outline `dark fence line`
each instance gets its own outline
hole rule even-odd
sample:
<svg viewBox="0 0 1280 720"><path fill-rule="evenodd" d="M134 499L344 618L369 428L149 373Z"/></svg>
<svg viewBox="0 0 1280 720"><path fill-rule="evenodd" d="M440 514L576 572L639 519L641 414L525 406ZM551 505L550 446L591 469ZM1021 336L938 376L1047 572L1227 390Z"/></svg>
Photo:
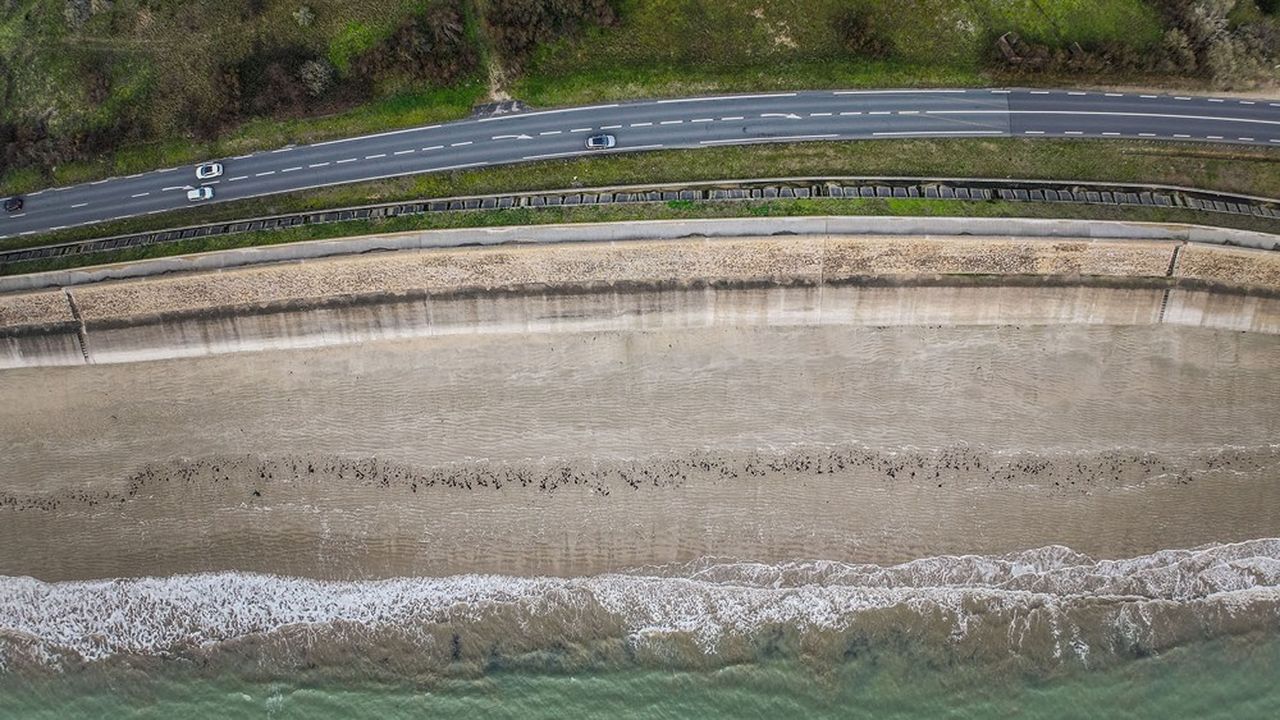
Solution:
<svg viewBox="0 0 1280 720"><path fill-rule="evenodd" d="M861 178L791 178L787 179L730 181L525 192L388 203L221 222L93 239L0 252L0 264L105 252L190 239L326 223L459 211L641 203L731 201L809 198L915 198L969 201L1045 202L1121 206L1180 208L1280 220L1280 202L1269 199L1169 186L1098 183L959 179Z"/></svg>

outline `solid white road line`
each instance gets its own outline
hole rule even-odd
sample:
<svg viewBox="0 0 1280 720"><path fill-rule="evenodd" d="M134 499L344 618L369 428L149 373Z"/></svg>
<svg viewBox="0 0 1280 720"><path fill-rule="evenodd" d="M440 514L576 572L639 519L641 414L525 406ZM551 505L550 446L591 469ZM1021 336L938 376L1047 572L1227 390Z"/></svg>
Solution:
<svg viewBox="0 0 1280 720"><path fill-rule="evenodd" d="M990 135L992 134L999 135L1004 133L998 130L974 130L972 131L909 131L887 132L874 132L873 135L878 136L899 136L922 135Z"/></svg>
<svg viewBox="0 0 1280 720"><path fill-rule="evenodd" d="M309 147L319 147L359 140L390 136L413 132L431 130L441 127L439 124L419 127L360 136L316 143L312 143Z"/></svg>
<svg viewBox="0 0 1280 720"><path fill-rule="evenodd" d="M961 89L927 89L923 90L869 90L847 91L835 91L834 95L865 95L888 94L962 94L968 91Z"/></svg>
<svg viewBox="0 0 1280 720"><path fill-rule="evenodd" d="M992 114L1025 115L1100 116L1199 120L1221 122L1232 122L1271 125L1280 125L1280 120L1266 120L1247 118L1160 113L1109 111L1028 110L927 110L925 114L944 115Z"/></svg>
<svg viewBox="0 0 1280 720"><path fill-rule="evenodd" d="M760 99L787 97L795 97L798 93L780 93L745 95L735 95L677 99L661 100L657 101L656 104L671 104L712 101Z"/></svg>
<svg viewBox="0 0 1280 720"><path fill-rule="evenodd" d="M481 118L475 122L481 123L506 120L516 118L523 118L565 113L579 112L603 109L615 108L620 105L617 103L601 105L558 109L526 113L517 113Z"/></svg>
<svg viewBox="0 0 1280 720"><path fill-rule="evenodd" d="M836 138L839 134L816 134L812 135L800 135L745 139L710 140L700 141L701 145L744 144L806 140Z"/></svg>

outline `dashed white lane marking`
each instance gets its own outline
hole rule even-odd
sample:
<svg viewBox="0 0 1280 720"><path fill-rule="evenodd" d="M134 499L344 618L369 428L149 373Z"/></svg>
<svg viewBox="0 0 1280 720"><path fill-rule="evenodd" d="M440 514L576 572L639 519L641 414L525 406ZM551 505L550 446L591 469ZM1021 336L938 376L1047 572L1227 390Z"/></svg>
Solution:
<svg viewBox="0 0 1280 720"><path fill-rule="evenodd" d="M548 136L561 134L563 132L560 130L555 130L551 131L546 131L538 133L541 136Z"/></svg>
<svg viewBox="0 0 1280 720"><path fill-rule="evenodd" d="M1270 102L1272 103L1267 103L1272 107L1280 107L1280 103Z"/></svg>
<svg viewBox="0 0 1280 720"><path fill-rule="evenodd" d="M271 171L268 171L256 173L254 177L260 177L267 176L275 174L275 170Z"/></svg>
<svg viewBox="0 0 1280 720"><path fill-rule="evenodd" d="M204 181L203 184L206 185L216 185L220 183L220 180L212 180L210 181Z"/></svg>
<svg viewBox="0 0 1280 720"><path fill-rule="evenodd" d="M295 167L286 168L281 170L281 173L285 173L297 171L303 168L300 166L293 166Z"/></svg>
<svg viewBox="0 0 1280 720"><path fill-rule="evenodd" d="M110 181L110 179L102 179L104 180L95 181L88 183L91 185L100 185L106 183Z"/></svg>
<svg viewBox="0 0 1280 720"><path fill-rule="evenodd" d="M347 163L356 162L359 158L349 158L336 161L335 164L343 164Z"/></svg>
<svg viewBox="0 0 1280 720"><path fill-rule="evenodd" d="M888 115L892 114L892 111L871 111L867 114L872 115Z"/></svg>
<svg viewBox="0 0 1280 720"><path fill-rule="evenodd" d="M1140 97L1144 99L1158 99L1157 95L1144 94L1139 96Z"/></svg>
<svg viewBox="0 0 1280 720"><path fill-rule="evenodd" d="M85 202L74 204L73 204L69 207L74 208L78 208L86 206L89 203Z"/></svg>
<svg viewBox="0 0 1280 720"><path fill-rule="evenodd" d="M1280 143L1280 139L1270 139L1269 142L1274 143Z"/></svg>
<svg viewBox="0 0 1280 720"><path fill-rule="evenodd" d="M1030 94L1035 95L1048 95L1051 93L1048 91L1036 91L1032 90L1034 91L1030 91Z"/></svg>
<svg viewBox="0 0 1280 720"><path fill-rule="evenodd" d="M54 226L48 229L51 231L54 231L64 229L68 226L64 225L60 225L58 226Z"/></svg>
<svg viewBox="0 0 1280 720"><path fill-rule="evenodd" d="M328 166L331 163L327 162L320 163L315 163L308 166L310 168L316 168Z"/></svg>
<svg viewBox="0 0 1280 720"><path fill-rule="evenodd" d="M1124 97L1124 93L1105 93L1104 95L1107 97Z"/></svg>
<svg viewBox="0 0 1280 720"><path fill-rule="evenodd" d="M613 124L611 125L605 125L601 126L601 130L621 129L622 125L620 124Z"/></svg>
<svg viewBox="0 0 1280 720"><path fill-rule="evenodd" d="M1085 92L1073 91L1069 91L1067 94L1071 96L1084 96L1088 94Z"/></svg>
<svg viewBox="0 0 1280 720"><path fill-rule="evenodd" d="M1121 133L1117 132L1113 132L1108 131L1100 133L1104 136L1113 136L1117 137L1121 135Z"/></svg>
<svg viewBox="0 0 1280 720"><path fill-rule="evenodd" d="M458 147L467 146L473 144L473 141L464 141L460 142L450 143L450 147Z"/></svg>
<svg viewBox="0 0 1280 720"><path fill-rule="evenodd" d="M1207 135L1206 138L1209 139L1219 140L1223 139L1223 136L1213 135Z"/></svg>
<svg viewBox="0 0 1280 720"><path fill-rule="evenodd" d="M747 144L767 142L777 142L835 138L840 136L837 134L814 134L812 135L804 135L784 136L744 140L740 139L712 140L699 141L701 145L738 144Z"/></svg>
<svg viewBox="0 0 1280 720"><path fill-rule="evenodd" d="M721 121L740 121L745 119L744 116L727 116L721 118Z"/></svg>
<svg viewBox="0 0 1280 720"><path fill-rule="evenodd" d="M887 132L877 132L871 133L875 136L901 136L924 135L940 135L944 136L957 135L999 135L1004 133L999 130L975 130L971 131L909 131Z"/></svg>
<svg viewBox="0 0 1280 720"><path fill-rule="evenodd" d="M1154 133L1144 132L1139 134L1140 137L1154 137L1158 136Z"/></svg>
<svg viewBox="0 0 1280 720"><path fill-rule="evenodd" d="M661 121L659 125L672 125L681 124L685 121L681 120L669 120L667 121Z"/></svg>
<svg viewBox="0 0 1280 720"><path fill-rule="evenodd" d="M281 153L291 151L295 148L290 146L270 151L273 153Z"/></svg>
<svg viewBox="0 0 1280 720"><path fill-rule="evenodd" d="M1043 135L1045 131L1028 130L1023 132L1025 133L1023 134L1034 135Z"/></svg>
<svg viewBox="0 0 1280 720"><path fill-rule="evenodd" d="M989 91L993 94L1009 94L1013 91L1002 89L994 89Z"/></svg>
<svg viewBox="0 0 1280 720"><path fill-rule="evenodd" d="M662 100L657 101L655 104L670 104L711 101L733 100L759 99L789 97L795 97L797 93L780 93L745 95L737 95L689 98Z"/></svg>
<svg viewBox="0 0 1280 720"><path fill-rule="evenodd" d="M43 190L33 192L27 194L29 195L27 196L31 197L39 195L45 191Z"/></svg>
<svg viewBox="0 0 1280 720"><path fill-rule="evenodd" d="M34 233L38 231L24 231L17 234L21 236L34 234ZM17 217L19 216L15 216L13 217ZM22 214L25 215L25 213Z"/></svg>
<svg viewBox="0 0 1280 720"><path fill-rule="evenodd" d="M444 145L432 145L434 146L429 146L421 148L422 151L426 152L443 149Z"/></svg>
<svg viewBox="0 0 1280 720"><path fill-rule="evenodd" d="M1252 105L1257 104L1253 101L1245 100L1241 100L1240 99L1239 104L1246 105Z"/></svg>
<svg viewBox="0 0 1280 720"><path fill-rule="evenodd" d="M593 128L588 127L586 128L574 128L570 130L571 133L575 133L590 132Z"/></svg>
<svg viewBox="0 0 1280 720"><path fill-rule="evenodd" d="M692 123L702 123L713 122L715 118L696 118L689 121ZM602 129L609 129L606 127L602 126Z"/></svg>
<svg viewBox="0 0 1280 720"><path fill-rule="evenodd" d="M393 155L397 156L415 153L417 151L414 149L406 149L408 150L394 151Z"/></svg>
<svg viewBox="0 0 1280 720"><path fill-rule="evenodd" d="M898 115L914 115L919 114L919 110L902 110L904 111L899 111Z"/></svg>
<svg viewBox="0 0 1280 720"><path fill-rule="evenodd" d="M1222 103L1226 101L1225 100L1217 98L1210 98L1209 97L1208 102L1218 103Z"/></svg>
<svg viewBox="0 0 1280 720"><path fill-rule="evenodd" d="M641 122L639 123L631 123L629 127L646 127L654 125L652 122Z"/></svg>
<svg viewBox="0 0 1280 720"><path fill-rule="evenodd" d="M231 182L247 179L249 177L246 175L240 175L242 176L237 176L229 178L228 181Z"/></svg>
<svg viewBox="0 0 1280 720"><path fill-rule="evenodd" d="M145 197L151 194L149 193L151 192L144 192L140 193L134 194L130 196L132 198L136 198Z"/></svg>
<svg viewBox="0 0 1280 720"><path fill-rule="evenodd" d="M1176 138L1183 139L1187 139L1191 138L1191 135L1187 134L1174 134L1173 137Z"/></svg>
<svg viewBox="0 0 1280 720"><path fill-rule="evenodd" d="M1083 135L1083 131L1065 131L1064 134L1067 135Z"/></svg>
<svg viewBox="0 0 1280 720"><path fill-rule="evenodd" d="M158 210L147 211L146 215L147 214L150 215L163 213L169 211L165 209L156 209Z"/></svg>
<svg viewBox="0 0 1280 720"><path fill-rule="evenodd" d="M184 190L189 186L168 186L163 188L162 187L162 192L165 192L177 190Z"/></svg>
<svg viewBox="0 0 1280 720"><path fill-rule="evenodd" d="M1254 137L1239 137L1238 139L1241 141L1246 141L1250 142L1254 141Z"/></svg>
<svg viewBox="0 0 1280 720"><path fill-rule="evenodd" d="M377 159L386 157L386 153L379 153L381 154L376 154L364 156L364 159L368 160L371 159Z"/></svg>
<svg viewBox="0 0 1280 720"><path fill-rule="evenodd" d="M862 111L846 111L838 113L842 116L855 116L862 115Z"/></svg>
<svg viewBox="0 0 1280 720"><path fill-rule="evenodd" d="M1187 96L1175 96L1174 100L1183 101L1188 101L1192 100L1192 98Z"/></svg>
<svg viewBox="0 0 1280 720"><path fill-rule="evenodd" d="M829 117L834 114L831 112L812 112L808 114L811 117Z"/></svg>
<svg viewBox="0 0 1280 720"><path fill-rule="evenodd" d="M133 179L138 178L143 176L143 173L137 173L135 174L126 176L126 179Z"/></svg>

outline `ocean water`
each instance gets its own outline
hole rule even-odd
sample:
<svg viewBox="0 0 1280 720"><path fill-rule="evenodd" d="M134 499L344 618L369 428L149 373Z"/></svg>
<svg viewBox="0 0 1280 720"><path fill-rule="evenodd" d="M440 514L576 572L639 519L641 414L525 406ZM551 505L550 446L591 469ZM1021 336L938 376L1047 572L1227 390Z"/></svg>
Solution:
<svg viewBox="0 0 1280 720"><path fill-rule="evenodd" d="M342 582L235 573L51 583L17 577L0 578L0 717L279 717L661 718L666 717L1277 717L1280 695L1280 539L1261 539L1110 560L1095 559L1057 545L997 556L944 556L885 566L826 562L771 565L710 560L580 578L468 576Z"/></svg>

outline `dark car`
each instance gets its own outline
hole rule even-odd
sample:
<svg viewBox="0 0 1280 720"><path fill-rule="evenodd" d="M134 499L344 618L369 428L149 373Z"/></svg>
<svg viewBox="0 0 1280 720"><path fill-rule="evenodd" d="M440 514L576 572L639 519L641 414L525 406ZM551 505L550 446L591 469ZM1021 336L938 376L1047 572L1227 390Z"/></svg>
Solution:
<svg viewBox="0 0 1280 720"><path fill-rule="evenodd" d="M22 197L18 196L13 196L5 200L3 204L4 211L12 213L12 212L16 212L22 209L24 205L24 201Z"/></svg>

